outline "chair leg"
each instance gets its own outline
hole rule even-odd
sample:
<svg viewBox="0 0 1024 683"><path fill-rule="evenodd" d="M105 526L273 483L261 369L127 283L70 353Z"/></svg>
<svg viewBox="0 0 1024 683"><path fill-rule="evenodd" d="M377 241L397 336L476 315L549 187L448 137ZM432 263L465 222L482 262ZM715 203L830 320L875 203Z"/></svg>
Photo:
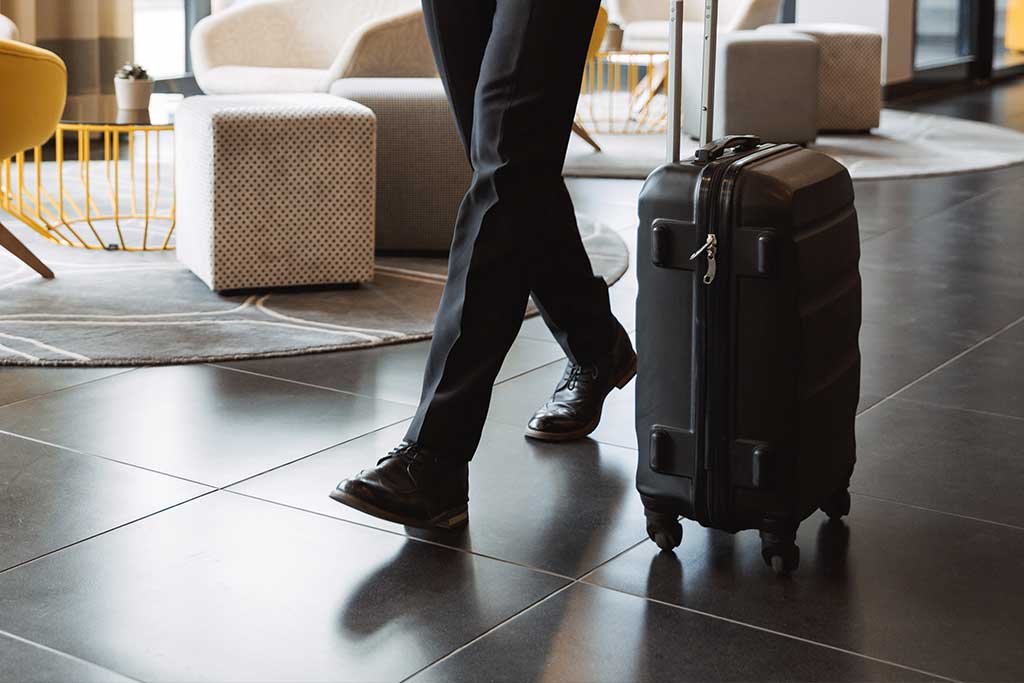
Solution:
<svg viewBox="0 0 1024 683"><path fill-rule="evenodd" d="M40 260L19 240L4 226L0 223L0 247L3 247L17 257L34 270L45 279L54 279L54 273Z"/></svg>
<svg viewBox="0 0 1024 683"><path fill-rule="evenodd" d="M592 137L582 124L574 121L572 128L573 132L590 145L596 152L602 152L601 148L598 144Z"/></svg>

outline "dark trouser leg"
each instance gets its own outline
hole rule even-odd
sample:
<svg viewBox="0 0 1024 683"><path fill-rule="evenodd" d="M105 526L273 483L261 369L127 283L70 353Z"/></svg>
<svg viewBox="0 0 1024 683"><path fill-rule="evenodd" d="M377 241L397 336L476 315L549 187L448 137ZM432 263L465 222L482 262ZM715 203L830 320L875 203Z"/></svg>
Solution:
<svg viewBox="0 0 1024 683"><path fill-rule="evenodd" d="M583 65L599 0L424 0L428 29L464 136L467 83L477 73L468 139L475 177L460 210L449 266L449 279L443 295L425 375L421 404L406 437L427 448L469 460L476 449L488 406L493 382L522 322L522 314L531 289L535 290L548 318L572 351L583 357L609 346L612 326L606 291L599 290L579 238L561 173L582 76ZM482 31L480 6L494 13L479 68L455 60L466 53L467 32Z"/></svg>

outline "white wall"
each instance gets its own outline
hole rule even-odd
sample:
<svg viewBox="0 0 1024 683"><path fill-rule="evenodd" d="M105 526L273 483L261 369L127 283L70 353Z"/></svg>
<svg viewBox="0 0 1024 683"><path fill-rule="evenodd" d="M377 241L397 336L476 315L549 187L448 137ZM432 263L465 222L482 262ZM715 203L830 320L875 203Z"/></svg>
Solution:
<svg viewBox="0 0 1024 683"><path fill-rule="evenodd" d="M911 80L913 73L914 0L797 0L797 22L810 23L847 23L868 26L876 29L883 35L883 66L882 83L887 85Z"/></svg>

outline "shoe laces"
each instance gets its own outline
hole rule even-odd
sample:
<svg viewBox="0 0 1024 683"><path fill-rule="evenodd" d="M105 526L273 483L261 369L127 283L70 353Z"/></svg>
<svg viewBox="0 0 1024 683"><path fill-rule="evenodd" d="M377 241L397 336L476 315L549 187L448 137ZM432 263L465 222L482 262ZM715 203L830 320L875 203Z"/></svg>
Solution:
<svg viewBox="0 0 1024 683"><path fill-rule="evenodd" d="M577 389L576 387L598 379L599 375L599 370L596 365L586 366L574 364L569 367L568 376L565 383L565 388L571 390Z"/></svg>
<svg viewBox="0 0 1024 683"><path fill-rule="evenodd" d="M398 446L391 450L385 457L378 461L378 466L389 459L398 458L410 464L419 461L424 454L419 445L413 442L403 442Z"/></svg>

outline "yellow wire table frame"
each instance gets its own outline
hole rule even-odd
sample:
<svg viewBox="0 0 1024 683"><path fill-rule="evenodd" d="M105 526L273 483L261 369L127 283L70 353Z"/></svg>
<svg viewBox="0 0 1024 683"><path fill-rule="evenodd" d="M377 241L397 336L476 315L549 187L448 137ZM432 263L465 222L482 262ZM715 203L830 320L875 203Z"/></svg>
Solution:
<svg viewBox="0 0 1024 683"><path fill-rule="evenodd" d="M173 134L174 125L60 122L55 135L56 163L44 162L41 148L37 147L4 160L0 169L0 208L26 224L49 241L66 246L95 250L154 251L174 249L171 242L176 222L173 153L161 153L162 144ZM77 141L77 159L66 160L66 136ZM93 160L93 141L102 138L103 160ZM127 145L127 158L122 158L122 144ZM162 156L171 158L166 169Z"/></svg>
<svg viewBox="0 0 1024 683"><path fill-rule="evenodd" d="M586 64L576 121L592 133L615 134L648 134L665 132L667 123L667 110L664 105L667 89L668 53L656 51L608 51L599 53Z"/></svg>

